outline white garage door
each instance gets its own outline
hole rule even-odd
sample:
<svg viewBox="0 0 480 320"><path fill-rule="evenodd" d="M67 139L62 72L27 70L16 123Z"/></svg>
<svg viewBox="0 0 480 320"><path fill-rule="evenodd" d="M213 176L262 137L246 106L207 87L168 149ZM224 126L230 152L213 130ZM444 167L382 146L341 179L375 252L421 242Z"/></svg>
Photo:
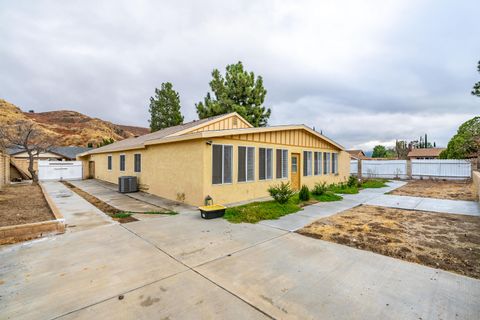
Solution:
<svg viewBox="0 0 480 320"><path fill-rule="evenodd" d="M81 180L83 175L82 174L82 161L38 161L38 168L39 180Z"/></svg>

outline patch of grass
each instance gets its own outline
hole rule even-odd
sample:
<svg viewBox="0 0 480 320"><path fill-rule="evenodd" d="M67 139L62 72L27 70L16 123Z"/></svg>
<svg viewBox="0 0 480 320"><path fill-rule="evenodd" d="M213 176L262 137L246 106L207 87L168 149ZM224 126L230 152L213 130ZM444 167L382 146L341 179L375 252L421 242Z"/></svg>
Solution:
<svg viewBox="0 0 480 320"><path fill-rule="evenodd" d="M333 184L328 187L328 190L334 193L347 194L357 194L359 191L357 187L355 186L349 186L346 184Z"/></svg>
<svg viewBox="0 0 480 320"><path fill-rule="evenodd" d="M361 187L364 188L380 188L388 186L386 184L386 182L389 180L385 179L370 179L363 181Z"/></svg>
<svg viewBox="0 0 480 320"><path fill-rule="evenodd" d="M320 202L328 202L339 201L343 199L343 197L334 193L330 191L327 191L326 193L319 195L312 194L312 198Z"/></svg>
<svg viewBox="0 0 480 320"><path fill-rule="evenodd" d="M169 211L156 211L142 212L142 214L157 214L172 215L176 215L179 213L171 210L167 210Z"/></svg>
<svg viewBox="0 0 480 320"><path fill-rule="evenodd" d="M111 216L114 218L120 219L127 218L128 218L133 214L129 212L118 212L120 213L116 213Z"/></svg>
<svg viewBox="0 0 480 320"><path fill-rule="evenodd" d="M302 209L296 202L292 199L283 205L275 201L255 202L240 206L229 208L227 208L225 213L224 218L230 222L235 223L247 222L248 223L256 223L262 220L266 220L277 219L285 215L293 213Z"/></svg>

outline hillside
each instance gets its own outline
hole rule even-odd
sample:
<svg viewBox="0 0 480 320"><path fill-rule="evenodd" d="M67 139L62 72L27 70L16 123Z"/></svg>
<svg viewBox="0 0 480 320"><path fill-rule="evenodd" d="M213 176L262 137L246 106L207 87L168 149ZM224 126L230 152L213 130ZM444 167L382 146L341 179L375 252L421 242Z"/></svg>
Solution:
<svg viewBox="0 0 480 320"><path fill-rule="evenodd" d="M65 110L37 113L32 113L24 112L16 106L4 100L0 99L0 126L11 125L18 121L32 121L38 124L39 128L43 131L45 135L51 135L56 136L59 146L87 146L88 143L95 145L100 142L105 138L112 138L117 141L145 134L149 132L148 128L119 125L96 118L92 118L78 112Z"/></svg>

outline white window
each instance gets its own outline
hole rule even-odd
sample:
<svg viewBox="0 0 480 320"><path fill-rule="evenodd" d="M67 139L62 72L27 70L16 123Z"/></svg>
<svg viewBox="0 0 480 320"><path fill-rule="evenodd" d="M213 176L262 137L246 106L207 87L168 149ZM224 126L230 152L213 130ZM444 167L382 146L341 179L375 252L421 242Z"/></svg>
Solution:
<svg viewBox="0 0 480 320"><path fill-rule="evenodd" d="M312 174L312 152L310 151L304 151L303 153L304 157L303 162L303 175L306 176L311 176Z"/></svg>
<svg viewBox="0 0 480 320"><path fill-rule="evenodd" d="M281 179L288 178L288 150L284 149L276 149L276 177L277 179Z"/></svg>
<svg viewBox="0 0 480 320"><path fill-rule="evenodd" d="M326 152L325 154L324 152L323 166L324 164L324 174L330 174L331 167L330 162L330 153Z"/></svg>
<svg viewBox="0 0 480 320"><path fill-rule="evenodd" d="M120 158L120 171L125 171L126 163L125 155L120 155L119 160Z"/></svg>
<svg viewBox="0 0 480 320"><path fill-rule="evenodd" d="M259 148L259 179L262 180L272 179L273 173L273 149L267 148Z"/></svg>
<svg viewBox="0 0 480 320"><path fill-rule="evenodd" d="M110 155L108 155L107 160L107 168L108 170L112 170L112 156Z"/></svg>
<svg viewBox="0 0 480 320"><path fill-rule="evenodd" d="M254 181L255 177L255 173L254 169L255 165L255 147L250 147L238 146L238 182Z"/></svg>
<svg viewBox="0 0 480 320"><path fill-rule="evenodd" d="M314 175L321 175L322 173L322 152L314 152Z"/></svg>
<svg viewBox="0 0 480 320"><path fill-rule="evenodd" d="M141 172L141 154L134 154L134 172Z"/></svg>
<svg viewBox="0 0 480 320"><path fill-rule="evenodd" d="M212 184L219 184L232 183L232 179L233 165L232 167L233 159L233 147L230 145L212 145Z"/></svg>
<svg viewBox="0 0 480 320"><path fill-rule="evenodd" d="M332 173L334 174L338 174L338 153L332 153Z"/></svg>

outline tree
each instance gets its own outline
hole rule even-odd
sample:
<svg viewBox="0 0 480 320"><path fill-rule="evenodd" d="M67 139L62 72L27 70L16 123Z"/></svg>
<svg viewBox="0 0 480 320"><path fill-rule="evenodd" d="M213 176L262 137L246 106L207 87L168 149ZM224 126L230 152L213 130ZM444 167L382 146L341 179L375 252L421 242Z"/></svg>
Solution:
<svg viewBox="0 0 480 320"><path fill-rule="evenodd" d="M446 149L440 154L440 158L447 159L461 159L473 157L478 157L480 154L480 115L467 121L461 125L458 129L456 134L452 138L449 142Z"/></svg>
<svg viewBox="0 0 480 320"><path fill-rule="evenodd" d="M38 183L38 176L34 168L34 158L38 156L41 153L50 151L55 145L56 139L51 136L45 136L43 133L34 122L24 121L19 121L8 128L4 127L0 127L0 144L4 147L11 147L20 148L28 154L29 162L28 170L32 177L33 183Z"/></svg>
<svg viewBox="0 0 480 320"><path fill-rule="evenodd" d="M151 115L150 124L151 132L153 132L176 125L183 124L184 118L180 110L180 98L178 92L174 91L171 82L161 83L161 89L155 88L155 97L150 97L150 102L149 111Z"/></svg>
<svg viewBox="0 0 480 320"><path fill-rule="evenodd" d="M265 127L271 114L271 110L263 105L267 91L263 86L263 80L261 76L255 77L254 72L246 72L241 61L236 64L227 65L225 77L215 68L212 73L213 78L209 84L214 95L213 99L209 91L203 101L196 104L197 113L200 119L232 112L237 112L255 127Z"/></svg>
<svg viewBox="0 0 480 320"><path fill-rule="evenodd" d="M471 92L471 94L476 96L480 97L480 82L476 82L478 83L475 83L473 88ZM480 74L480 60L478 63L477 70Z"/></svg>
<svg viewBox="0 0 480 320"><path fill-rule="evenodd" d="M110 137L111 138L102 138L102 141L97 144L97 148L98 148L114 143L115 141L114 139Z"/></svg>
<svg viewBox="0 0 480 320"><path fill-rule="evenodd" d="M408 156L409 149L408 145L406 141L398 141L397 139L395 146L394 151L396 158L401 159L407 159L407 154Z"/></svg>
<svg viewBox="0 0 480 320"><path fill-rule="evenodd" d="M384 146L380 145L378 145L374 147L372 155L372 158L386 158L387 156L387 150Z"/></svg>

